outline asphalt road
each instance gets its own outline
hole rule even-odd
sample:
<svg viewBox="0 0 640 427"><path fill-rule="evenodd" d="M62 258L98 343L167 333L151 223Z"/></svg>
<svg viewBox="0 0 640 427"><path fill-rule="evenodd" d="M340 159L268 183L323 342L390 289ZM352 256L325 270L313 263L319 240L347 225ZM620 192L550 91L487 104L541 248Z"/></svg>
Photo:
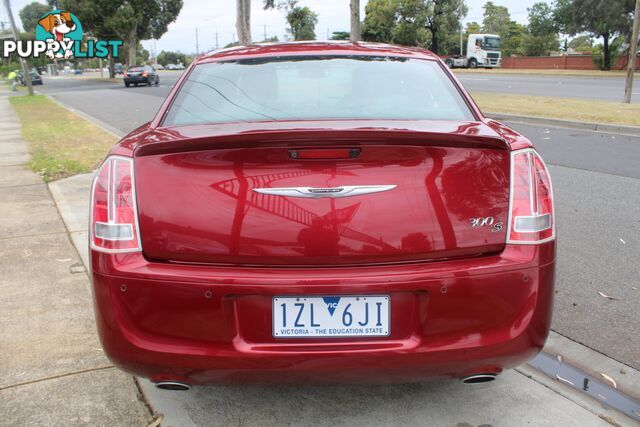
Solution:
<svg viewBox="0 0 640 427"><path fill-rule="evenodd" d="M457 77L470 92L487 92L517 94L603 100L621 102L624 95L625 77L586 77L537 75L514 75L478 73L457 73ZM632 94L632 101L640 102L640 73L636 73L636 80Z"/></svg>
<svg viewBox="0 0 640 427"><path fill-rule="evenodd" d="M640 304L640 138L580 130L513 123L513 127L533 140L549 166L554 186L558 228L558 258L557 291L554 311L553 330L640 370L640 317L637 310ZM161 87L142 87L125 89L123 85L87 79L45 79L45 85L38 89L122 132L127 132L152 118L180 74L173 72L161 73ZM589 89L596 93L607 91L594 85ZM597 83L611 84L610 79L596 79ZM600 297L599 291L616 299Z"/></svg>

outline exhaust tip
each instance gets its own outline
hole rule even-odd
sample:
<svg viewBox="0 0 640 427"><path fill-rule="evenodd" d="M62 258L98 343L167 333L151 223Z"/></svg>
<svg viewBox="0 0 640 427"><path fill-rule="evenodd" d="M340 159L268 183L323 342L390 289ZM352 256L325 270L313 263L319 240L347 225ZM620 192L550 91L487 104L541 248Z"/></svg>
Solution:
<svg viewBox="0 0 640 427"><path fill-rule="evenodd" d="M474 384L490 382L495 380L497 376L496 374L490 373L485 373L481 374L477 374L465 377L461 380L462 383L467 384Z"/></svg>
<svg viewBox="0 0 640 427"><path fill-rule="evenodd" d="M172 381L160 381L155 383L155 386L160 389L166 390L177 391L186 391L190 389L191 387L190 385L182 382Z"/></svg>

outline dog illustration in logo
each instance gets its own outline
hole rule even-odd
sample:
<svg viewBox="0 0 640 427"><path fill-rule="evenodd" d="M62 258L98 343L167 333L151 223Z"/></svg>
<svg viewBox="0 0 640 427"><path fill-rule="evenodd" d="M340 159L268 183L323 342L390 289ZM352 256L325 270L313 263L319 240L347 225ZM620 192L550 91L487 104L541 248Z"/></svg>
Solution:
<svg viewBox="0 0 640 427"><path fill-rule="evenodd" d="M70 39L64 36L76 29L76 25L73 20L69 12L59 12L50 14L42 18L38 23L48 32L53 35L54 40L59 43L63 41L70 41ZM49 49L46 54L50 59L54 59L54 57L63 57L62 53L57 55L53 52L53 49ZM69 59L74 53L70 50L65 50L64 53L64 59Z"/></svg>

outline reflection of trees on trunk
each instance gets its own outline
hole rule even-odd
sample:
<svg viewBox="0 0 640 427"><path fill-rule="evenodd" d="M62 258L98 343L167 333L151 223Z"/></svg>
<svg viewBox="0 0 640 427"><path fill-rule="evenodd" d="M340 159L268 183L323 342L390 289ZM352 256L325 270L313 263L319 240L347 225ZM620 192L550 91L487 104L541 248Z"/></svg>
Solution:
<svg viewBox="0 0 640 427"><path fill-rule="evenodd" d="M452 249L457 247L457 238L450 218L449 218L447 209L442 199L441 193L438 188L436 181L443 169L444 163L443 155L446 155L446 150L434 149L429 152L432 156L432 168L425 178L425 185L438 222L446 249Z"/></svg>
<svg viewBox="0 0 640 427"><path fill-rule="evenodd" d="M443 172L441 180L442 194L445 198L448 210L459 219L466 221L471 217L470 212L478 212L478 216L491 216L498 217L506 212L508 203L508 177L504 168L507 167L504 158L506 152L495 150L475 150L468 153L463 160L450 166Z"/></svg>
<svg viewBox="0 0 640 427"><path fill-rule="evenodd" d="M285 172L248 176L244 174L242 160L234 164L233 172L236 177L210 185L212 188L236 200L236 203L229 247L230 254L238 256L240 249L240 241L244 220L249 209L254 208L277 216L288 221L304 225L315 231L321 223L326 232L357 241L370 245L382 251L397 251L398 249L381 240L370 235L350 228L343 224L350 222L361 203L356 203L343 208L335 209L335 200L331 200L331 210L325 215L321 216L298 205L286 197L271 196L251 191L251 189L264 187L277 180L314 174L315 172L307 171Z"/></svg>
<svg viewBox="0 0 640 427"><path fill-rule="evenodd" d="M234 162L233 171L238 183L238 194L233 221L229 246L229 255L239 255L239 250L240 238L244 219L248 210L245 206L246 206L248 187L248 183L243 171L243 162Z"/></svg>

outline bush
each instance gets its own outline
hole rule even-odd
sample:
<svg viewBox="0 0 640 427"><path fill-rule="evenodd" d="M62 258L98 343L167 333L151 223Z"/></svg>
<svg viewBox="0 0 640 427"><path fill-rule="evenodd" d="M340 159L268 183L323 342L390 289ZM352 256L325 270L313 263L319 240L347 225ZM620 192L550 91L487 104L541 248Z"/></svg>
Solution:
<svg viewBox="0 0 640 427"><path fill-rule="evenodd" d="M614 67L623 53L621 47L624 42L623 37L618 37L610 43L610 68ZM605 70L604 57L604 52L593 56L593 60L596 66L601 70ZM602 51L601 45L598 46Z"/></svg>

